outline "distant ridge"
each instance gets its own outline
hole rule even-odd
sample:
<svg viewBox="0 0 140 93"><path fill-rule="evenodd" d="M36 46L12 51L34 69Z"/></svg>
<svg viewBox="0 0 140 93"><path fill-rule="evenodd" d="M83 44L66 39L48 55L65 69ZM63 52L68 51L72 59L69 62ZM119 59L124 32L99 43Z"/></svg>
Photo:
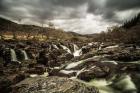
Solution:
<svg viewBox="0 0 140 93"><path fill-rule="evenodd" d="M55 29L55 26L54 28L48 27L43 27L32 25L20 24L16 23L4 18L0 17L0 31L1 33L10 32L18 33L17 35L21 33L23 34L24 33L30 33L32 35L36 35L40 34L45 35L49 38L55 39L70 40L80 40L84 41L90 39L88 38L84 35L79 34L75 32L70 31L68 32L63 31L63 29Z"/></svg>

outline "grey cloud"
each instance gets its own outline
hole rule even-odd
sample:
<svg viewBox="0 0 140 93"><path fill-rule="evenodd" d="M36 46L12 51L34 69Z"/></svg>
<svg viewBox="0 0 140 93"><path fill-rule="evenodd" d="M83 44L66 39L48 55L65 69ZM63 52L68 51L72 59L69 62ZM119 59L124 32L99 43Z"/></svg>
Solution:
<svg viewBox="0 0 140 93"><path fill-rule="evenodd" d="M75 7L88 2L90 0L50 0L54 5L58 5L68 7Z"/></svg>
<svg viewBox="0 0 140 93"><path fill-rule="evenodd" d="M44 23L47 21L45 20L62 19L76 19L74 18L80 19L84 17L86 17L87 14L90 13L94 15L102 15L105 21L107 20L111 22L117 22L117 23L121 22L121 21L115 18L117 12L124 11L131 9L140 9L140 0L0 0L0 15L2 15L11 18L15 20L23 19L27 19L35 21L41 23L43 22ZM20 9L21 7L21 11Z"/></svg>
<svg viewBox="0 0 140 93"><path fill-rule="evenodd" d="M139 12L140 8L140 0L106 0L106 4L105 5L103 14L105 19L107 19L111 21L115 21L116 22L121 23L125 20L119 20L116 18L114 17L117 15L115 15L117 12L130 10L131 9L132 10L133 8L134 12L136 8ZM128 15L131 16L133 15ZM135 13L134 15L136 15ZM125 19L125 16L124 17Z"/></svg>
<svg viewBox="0 0 140 93"><path fill-rule="evenodd" d="M98 15L102 15L103 16L105 20L112 21L119 23L123 21L121 21L116 19L115 16L116 12L122 11L126 11L130 9L136 9L140 10L140 0L91 0L89 3L89 7L88 12L91 13ZM102 1L104 2L101 2Z"/></svg>
<svg viewBox="0 0 140 93"><path fill-rule="evenodd" d="M44 22L46 19L63 18L79 18L84 16L82 15L85 14L81 12L86 12L82 10L78 7L80 7L88 1L84 0L12 0L10 1L6 0L2 0L0 5L1 9L0 10L0 14L16 19L17 15L20 18L28 18L27 14L25 14L25 12L21 10L21 11L14 10L13 8L18 8L22 7L26 9L28 11L28 15L29 15L33 16L31 17L36 19L33 20L36 20L40 22ZM5 9L7 10L4 10Z"/></svg>
<svg viewBox="0 0 140 93"><path fill-rule="evenodd" d="M134 8L140 8L140 0L107 0L106 7L111 8L115 10L126 10Z"/></svg>

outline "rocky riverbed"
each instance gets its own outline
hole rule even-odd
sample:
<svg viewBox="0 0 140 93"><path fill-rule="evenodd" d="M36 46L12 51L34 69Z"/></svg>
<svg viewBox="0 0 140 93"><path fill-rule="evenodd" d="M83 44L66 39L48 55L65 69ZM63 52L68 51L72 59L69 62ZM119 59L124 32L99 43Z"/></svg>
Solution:
<svg viewBox="0 0 140 93"><path fill-rule="evenodd" d="M0 41L0 92L3 93L140 93L140 83L139 85L140 78L140 46L135 44L117 44L108 42L104 43L100 42L80 42L58 41L48 41L44 42L32 41Z"/></svg>

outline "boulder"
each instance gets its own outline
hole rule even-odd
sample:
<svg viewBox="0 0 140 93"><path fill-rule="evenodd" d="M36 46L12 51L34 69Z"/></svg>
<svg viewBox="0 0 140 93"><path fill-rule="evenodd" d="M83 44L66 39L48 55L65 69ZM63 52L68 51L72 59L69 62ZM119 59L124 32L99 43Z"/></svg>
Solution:
<svg viewBox="0 0 140 93"><path fill-rule="evenodd" d="M85 63L79 64L79 66L77 66L74 68L72 69L79 70L79 72L77 74L77 78L81 79L82 80L88 81L94 78L107 78L112 77L112 74L114 74L116 70L116 65L112 63L105 63L93 61L88 61Z"/></svg>
<svg viewBox="0 0 140 93"><path fill-rule="evenodd" d="M30 68L25 72L32 74L39 74L39 75L44 73L45 71L46 73L46 67L43 65L36 65L35 67L31 68Z"/></svg>
<svg viewBox="0 0 140 93"><path fill-rule="evenodd" d="M11 87L9 87L13 84L12 83L7 77L3 76L4 77L0 77L0 92L3 93L9 93L11 91Z"/></svg>
<svg viewBox="0 0 140 93"><path fill-rule="evenodd" d="M47 78L43 77L45 78L41 77L36 77L34 78L29 78L19 83L14 86L13 85L12 92L13 93L99 93L97 88L94 88L96 87L86 85L77 81L72 80L67 78L57 77L47 77L49 78L45 77Z"/></svg>

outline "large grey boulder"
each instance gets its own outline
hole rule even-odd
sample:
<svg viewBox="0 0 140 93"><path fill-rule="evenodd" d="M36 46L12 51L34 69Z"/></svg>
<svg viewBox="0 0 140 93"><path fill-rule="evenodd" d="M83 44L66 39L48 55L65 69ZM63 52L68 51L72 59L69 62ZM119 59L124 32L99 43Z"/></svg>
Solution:
<svg viewBox="0 0 140 93"><path fill-rule="evenodd" d="M37 77L33 78L29 78L17 84L13 87L13 89L12 93L99 93L97 88L93 87L94 86L89 86L79 82L80 81L75 81L68 78L56 77Z"/></svg>

